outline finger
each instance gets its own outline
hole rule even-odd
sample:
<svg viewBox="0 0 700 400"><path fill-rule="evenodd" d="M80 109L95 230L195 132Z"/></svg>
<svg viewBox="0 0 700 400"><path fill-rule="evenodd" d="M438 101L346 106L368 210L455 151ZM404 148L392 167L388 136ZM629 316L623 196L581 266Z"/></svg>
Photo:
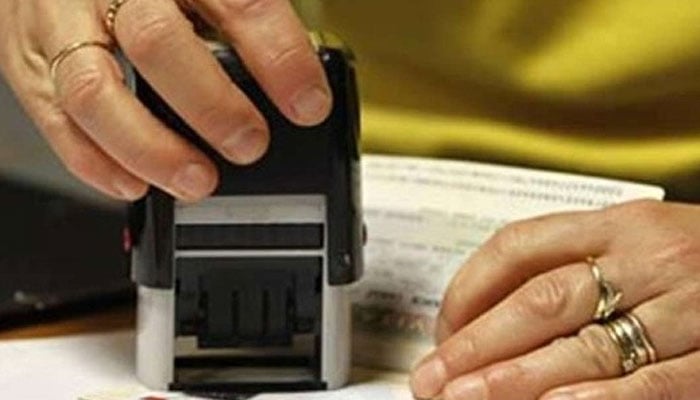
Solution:
<svg viewBox="0 0 700 400"><path fill-rule="evenodd" d="M100 48L86 48L69 55L56 71L56 86L58 102L75 123L90 136L91 140L126 170L143 180L166 190L178 198L189 200L196 200L209 194L216 186L216 170L212 163L199 151L169 130L149 113L123 85L121 71L112 55ZM103 39L106 35L99 23L96 10L77 6L71 9L57 8L64 11L53 16L46 24L53 28L52 35L42 36L45 54L57 54L65 45L81 40Z"/></svg>
<svg viewBox="0 0 700 400"><path fill-rule="evenodd" d="M126 171L91 141L86 135L57 105L55 99L55 88L49 77L49 66L45 56L32 51L24 60L26 64L21 68L15 64L4 71L23 107L53 150L76 177L103 193L116 199L133 201L143 196L147 190L147 184ZM19 51L31 51L26 49L15 49Z"/></svg>
<svg viewBox="0 0 700 400"><path fill-rule="evenodd" d="M453 377L499 361L509 359L528 352L558 337L572 334L593 320L600 294L600 290L588 263L578 263L536 276L492 309L470 323L441 344L414 373L412 379L414 390L419 393L437 393L443 384ZM656 275L656 269L639 269L630 274L633 270L619 259L605 256L598 261L604 268L605 278L611 280L623 296L624 301L618 306L618 310L624 310L663 294L670 286L648 284ZM442 379L435 379L435 371L444 371Z"/></svg>
<svg viewBox="0 0 700 400"><path fill-rule="evenodd" d="M534 399L555 388L574 383L613 378L623 374L618 347L603 327L598 325L592 325L580 331L577 336L558 340L545 347L525 355L495 364L456 379L447 385L444 390L445 400L491 398L506 400ZM646 333L657 352L659 359L668 359L685 354L697 348L696 344L700 338L700 312L693 307L700 299L700 291L686 289L681 292L671 294L649 302L635 309L634 313L644 325ZM679 319L690 322L674 329L666 329Z"/></svg>
<svg viewBox="0 0 700 400"><path fill-rule="evenodd" d="M700 398L700 351L686 356L645 368L625 378L583 383L558 389L545 395L541 400L655 400L662 399L685 400L695 400Z"/></svg>
<svg viewBox="0 0 700 400"><path fill-rule="evenodd" d="M114 66L108 55L84 52L67 60L64 69L57 75L59 95L64 108L91 138L130 172L184 200L198 200L212 192L216 185L216 170L209 160L186 141L169 130L146 110L121 83Z"/></svg>
<svg viewBox="0 0 700 400"><path fill-rule="evenodd" d="M282 112L292 121L301 125L315 125L323 121L329 114L332 104L331 94L325 74L304 27L295 13L289 0L202 0L188 2L200 10L203 15L226 35L245 61L246 65L265 91Z"/></svg>
<svg viewBox="0 0 700 400"><path fill-rule="evenodd" d="M577 337L558 340L549 346L513 360L499 363L458 378L449 383L443 390L443 396L445 400L465 399L534 400L551 388L574 382L619 376L622 374L618 352L613 341L608 337L604 328L600 326L592 326L582 330Z"/></svg>
<svg viewBox="0 0 700 400"><path fill-rule="evenodd" d="M118 12L115 25L115 32L123 51L144 77L175 111L196 131L225 157L234 162L241 164L251 163L263 155L269 144L269 134L264 119L253 105L228 77L205 44L194 32L190 24L172 0L133 0L124 4Z"/></svg>
<svg viewBox="0 0 700 400"><path fill-rule="evenodd" d="M148 184L127 171L118 164L91 141L83 131L60 110L51 110L47 109L39 119L34 118L35 121L43 121L38 124L41 131L49 144L71 173L87 184L112 197L121 200L134 201L144 196L148 189Z"/></svg>
<svg viewBox="0 0 700 400"><path fill-rule="evenodd" d="M571 334L592 320L598 297L598 289L587 264L579 263L537 277L527 283L498 305L456 333L441 344L411 375L411 388L421 399L437 395L446 383L457 376L501 360L509 359L527 352L560 336Z"/></svg>
<svg viewBox="0 0 700 400"><path fill-rule="evenodd" d="M436 336L439 344L468 322L496 304L529 279L543 272L582 260L589 256L603 254L608 242L609 232L606 215L599 211L586 211L555 214L510 224L498 232L481 247L466 263L460 270L450 284L446 292L438 319Z"/></svg>

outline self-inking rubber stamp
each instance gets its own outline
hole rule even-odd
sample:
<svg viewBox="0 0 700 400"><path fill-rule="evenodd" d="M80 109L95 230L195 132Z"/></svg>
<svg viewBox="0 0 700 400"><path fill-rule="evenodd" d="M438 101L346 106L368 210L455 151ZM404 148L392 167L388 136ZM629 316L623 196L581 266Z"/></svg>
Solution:
<svg viewBox="0 0 700 400"><path fill-rule="evenodd" d="M216 162L220 173L220 185L212 197L195 204L185 204L156 189L131 207L129 229L132 245L132 276L138 286L137 374L151 388L196 392L251 393L266 391L333 389L344 385L349 377L351 330L350 304L345 286L357 280L362 272L363 229L360 198L359 109L352 58L347 51L316 34L318 53L333 92L334 103L330 118L316 127L297 127L286 119L264 94L232 49L218 45L212 51L228 74L256 105L268 122L272 140L266 156L252 166L235 166L221 157L192 131L135 71L130 84L144 104L169 127L200 147Z"/></svg>

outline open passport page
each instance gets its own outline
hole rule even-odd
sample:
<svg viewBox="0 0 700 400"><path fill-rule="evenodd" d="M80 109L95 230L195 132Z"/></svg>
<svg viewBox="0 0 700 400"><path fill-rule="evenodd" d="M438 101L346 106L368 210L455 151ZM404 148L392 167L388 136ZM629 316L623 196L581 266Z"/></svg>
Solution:
<svg viewBox="0 0 700 400"><path fill-rule="evenodd" d="M363 160L363 183L364 215L368 229L368 241L366 247L366 271L362 280L352 287L354 328L353 355L355 365L382 370L407 371L420 358L431 350L433 328L443 292L453 275L471 253L500 227L512 221L554 212L595 209L639 198L663 199L664 191L660 187L590 177L460 161L368 155ZM261 395L258 400L310 399L411 399L406 384L380 377L333 393L274 395ZM183 396L159 397L135 393L119 396L106 394L85 396L86 400L187 399Z"/></svg>

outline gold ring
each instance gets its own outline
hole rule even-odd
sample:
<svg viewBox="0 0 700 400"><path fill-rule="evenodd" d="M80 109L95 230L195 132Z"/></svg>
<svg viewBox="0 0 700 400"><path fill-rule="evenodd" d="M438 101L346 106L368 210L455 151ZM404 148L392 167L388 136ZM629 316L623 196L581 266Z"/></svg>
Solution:
<svg viewBox="0 0 700 400"><path fill-rule="evenodd" d="M591 270L593 276L598 286L599 292L599 298L594 315L594 321L602 322L608 320L615 312L617 307L622 299L623 295L613 284L605 279L599 266L596 259L593 257L588 257L587 262Z"/></svg>
<svg viewBox="0 0 700 400"><path fill-rule="evenodd" d="M53 57L50 63L50 73L51 79L55 81L56 72L61 63L65 61L69 56L81 49L92 47L96 47L104 49L111 53L113 49L111 45L105 42L99 41L83 41L73 43L63 48L57 55Z"/></svg>
<svg viewBox="0 0 700 400"><path fill-rule="evenodd" d="M115 23L118 12L122 6L130 0L111 0L106 14L105 22L108 30L110 34L114 35Z"/></svg>
<svg viewBox="0 0 700 400"><path fill-rule="evenodd" d="M637 317L629 313L607 322L603 325L608 335L613 341L618 349L622 368L624 374L630 374L643 367L657 362L657 353L648 336L647 332Z"/></svg>
<svg viewBox="0 0 700 400"><path fill-rule="evenodd" d="M632 324L637 332L639 332L642 334L636 336L639 340L636 345L644 348L648 356L649 363L656 363L658 360L657 352L648 336L646 329L637 316L629 312L626 316Z"/></svg>

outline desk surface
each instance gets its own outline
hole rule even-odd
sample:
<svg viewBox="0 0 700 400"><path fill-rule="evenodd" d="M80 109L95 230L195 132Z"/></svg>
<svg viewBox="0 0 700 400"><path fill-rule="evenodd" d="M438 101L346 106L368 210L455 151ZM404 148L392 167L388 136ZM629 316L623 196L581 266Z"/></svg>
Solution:
<svg viewBox="0 0 700 400"><path fill-rule="evenodd" d="M135 314L132 307L126 307L64 319L16 328L5 330L0 330L0 340L17 339L42 338L77 334L106 332L132 328L135 326Z"/></svg>

